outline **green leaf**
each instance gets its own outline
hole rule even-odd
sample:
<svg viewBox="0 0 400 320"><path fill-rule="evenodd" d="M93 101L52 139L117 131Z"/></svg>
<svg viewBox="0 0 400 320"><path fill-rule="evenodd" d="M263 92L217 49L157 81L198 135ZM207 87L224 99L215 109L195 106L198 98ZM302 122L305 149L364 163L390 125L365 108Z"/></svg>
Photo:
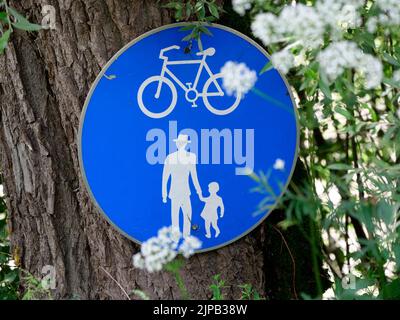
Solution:
<svg viewBox="0 0 400 320"><path fill-rule="evenodd" d="M175 19L178 21L180 21L182 18L182 8L178 8L180 9L176 9L175 15Z"/></svg>
<svg viewBox="0 0 400 320"><path fill-rule="evenodd" d="M5 12L0 12L0 21L6 22L8 21L7 17L7 13Z"/></svg>
<svg viewBox="0 0 400 320"><path fill-rule="evenodd" d="M182 41L188 41L194 38L193 33L191 33L189 34L182 39Z"/></svg>
<svg viewBox="0 0 400 320"><path fill-rule="evenodd" d="M42 29L43 27L40 25L34 24L27 22L29 23L21 22L15 22L17 23L12 23L13 27L14 27L21 30L28 31L38 31Z"/></svg>
<svg viewBox="0 0 400 320"><path fill-rule="evenodd" d="M397 268L398 269L400 270L400 243L398 244L394 244L393 246L393 250L396 262Z"/></svg>
<svg viewBox="0 0 400 320"><path fill-rule="evenodd" d="M0 38L0 54L2 54L7 46L11 32L11 31L9 28L8 30L4 32L2 36Z"/></svg>
<svg viewBox="0 0 400 320"><path fill-rule="evenodd" d="M175 2L170 2L162 6L162 7L172 9L177 9L181 8L181 4L178 2L177 2L173 1Z"/></svg>
<svg viewBox="0 0 400 320"><path fill-rule="evenodd" d="M219 15L218 8L214 3L209 3L208 6L210 12L215 18L219 19Z"/></svg>
<svg viewBox="0 0 400 320"><path fill-rule="evenodd" d="M224 298L221 290L224 286L225 285L225 281L221 279L220 275L218 274L214 276L213 277L214 283L212 283L209 287L212 292L212 300L223 300Z"/></svg>
<svg viewBox="0 0 400 320"><path fill-rule="evenodd" d="M266 63L259 73L259 75L261 75L266 72L272 69L273 67L272 62L270 61L267 63Z"/></svg>
<svg viewBox="0 0 400 320"><path fill-rule="evenodd" d="M7 273L4 277L3 282L7 283L11 283L16 280L17 276L17 272L13 271L9 273Z"/></svg>
<svg viewBox="0 0 400 320"><path fill-rule="evenodd" d="M349 170L353 168L353 167L347 164L341 163L335 163L337 164L332 164L328 166L328 169L333 170Z"/></svg>
<svg viewBox="0 0 400 320"><path fill-rule="evenodd" d="M13 8L11 7L8 8L8 9L15 19L17 21L12 23L13 27L26 31L37 31L43 29L43 27L41 25L30 23L26 18Z"/></svg>
<svg viewBox="0 0 400 320"><path fill-rule="evenodd" d="M383 298L386 299L396 300L400 299L400 279L396 279L384 286L383 291Z"/></svg>
<svg viewBox="0 0 400 320"><path fill-rule="evenodd" d="M8 10L18 22L19 21L27 20L26 18L15 9L11 7L8 7Z"/></svg>
<svg viewBox="0 0 400 320"><path fill-rule="evenodd" d="M319 87L324 94L327 99L332 100L332 97L330 88L328 84L323 78L324 77L320 77L319 83Z"/></svg>
<svg viewBox="0 0 400 320"><path fill-rule="evenodd" d="M377 211L378 216L387 226L391 226L395 221L396 217L396 213L395 209L386 201L382 200L378 202Z"/></svg>
<svg viewBox="0 0 400 320"><path fill-rule="evenodd" d="M206 14L204 6L203 5L199 11L198 16L200 21L203 21L205 18L205 14Z"/></svg>
<svg viewBox="0 0 400 320"><path fill-rule="evenodd" d="M382 81L384 83L395 88L400 88L400 83L395 81L392 79L384 77Z"/></svg>
<svg viewBox="0 0 400 320"><path fill-rule="evenodd" d="M385 59L385 61L386 61L391 64L397 67L400 67L400 62L395 59L395 58L388 54L389 53L384 52L383 55Z"/></svg>
<svg viewBox="0 0 400 320"><path fill-rule="evenodd" d="M364 44L364 49L367 45L367 49L374 48L375 48L375 36L372 34L363 32L363 33L358 34L356 38L358 38L361 43Z"/></svg>
<svg viewBox="0 0 400 320"><path fill-rule="evenodd" d="M204 10L204 4L200 1L198 1L195 5L195 11L198 12L200 12L203 8Z"/></svg>
<svg viewBox="0 0 400 320"><path fill-rule="evenodd" d="M184 266L185 262L183 259L180 259L178 258L168 263L164 266L164 269L170 272L177 272Z"/></svg>
<svg viewBox="0 0 400 320"><path fill-rule="evenodd" d="M141 299L144 300L148 300L150 299L148 295L143 291L141 290L136 289L132 291L133 294L137 296Z"/></svg>
<svg viewBox="0 0 400 320"><path fill-rule="evenodd" d="M193 9L191 4L189 2L186 6L186 18L190 18L190 17L192 13L192 9Z"/></svg>
<svg viewBox="0 0 400 320"><path fill-rule="evenodd" d="M187 31L191 30L197 26L195 24L191 24L180 28L179 31Z"/></svg>
<svg viewBox="0 0 400 320"><path fill-rule="evenodd" d="M334 110L336 112L342 115L347 119L349 120L353 120L354 118L353 116L347 109L339 107L335 107Z"/></svg>
<svg viewBox="0 0 400 320"><path fill-rule="evenodd" d="M211 31L207 28L203 26L201 26L199 27L199 31L201 31L201 32L210 36L212 36L212 35Z"/></svg>

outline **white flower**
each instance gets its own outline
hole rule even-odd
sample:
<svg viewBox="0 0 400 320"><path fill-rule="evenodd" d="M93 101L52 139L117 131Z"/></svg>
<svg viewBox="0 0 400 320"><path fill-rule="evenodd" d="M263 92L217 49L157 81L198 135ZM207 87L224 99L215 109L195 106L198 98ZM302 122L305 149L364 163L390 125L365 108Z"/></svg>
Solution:
<svg viewBox="0 0 400 320"><path fill-rule="evenodd" d="M365 88L370 89L376 87L381 83L383 76L382 63L376 58L371 55L363 53L363 52L354 42L346 41L338 41L331 44L325 49L319 53L317 59L319 62L321 69L327 77L329 81L333 81L343 73L345 69L350 68L354 69L365 77Z"/></svg>
<svg viewBox="0 0 400 320"><path fill-rule="evenodd" d="M223 77L223 86L228 95L233 95L233 93L236 97L239 93L243 97L254 85L257 79L256 71L250 69L243 63L238 63L231 61L227 61L220 71Z"/></svg>
<svg viewBox="0 0 400 320"><path fill-rule="evenodd" d="M369 54L364 54L359 64L358 68L354 67L357 69L364 75L365 79L365 86L368 90L379 86L383 78L383 67L381 61Z"/></svg>
<svg viewBox="0 0 400 320"><path fill-rule="evenodd" d="M284 171L285 167L285 161L279 158L277 158L273 166L273 167L275 170L279 170Z"/></svg>
<svg viewBox="0 0 400 320"><path fill-rule="evenodd" d="M400 119L400 108L399 108L396 113L398 118Z"/></svg>
<svg viewBox="0 0 400 320"><path fill-rule="evenodd" d="M377 29L378 20L377 17L372 17L370 18L369 18L366 24L368 32L371 33L375 33Z"/></svg>
<svg viewBox="0 0 400 320"><path fill-rule="evenodd" d="M175 259L179 252L181 253L187 258L191 256L195 251L201 247L201 242L196 237L191 236L183 240L183 242L179 247L179 243L182 237L179 229L172 227L163 227L158 232L157 237L152 237L142 243L141 250L133 256L133 265L137 268L146 270L149 272L156 272L162 270L163 266Z"/></svg>
<svg viewBox="0 0 400 320"><path fill-rule="evenodd" d="M158 236L159 240L165 244L169 244L176 247L181 237L181 234L178 228L174 227L162 227L158 232Z"/></svg>
<svg viewBox="0 0 400 320"><path fill-rule="evenodd" d="M266 45L274 43L292 40L293 42L298 41L304 46L313 48L321 44L324 31L324 25L315 9L311 7L300 4L293 6L288 6L284 7L280 15L276 16L270 13L261 13L256 15L251 27L253 34L260 39Z"/></svg>
<svg viewBox="0 0 400 320"><path fill-rule="evenodd" d="M254 36L258 38L266 45L268 45L275 42L279 42L279 34L275 30L275 26L278 26L279 21L277 17L271 13L261 13L256 15L254 20L251 25L252 32Z"/></svg>
<svg viewBox="0 0 400 320"><path fill-rule="evenodd" d="M141 251L133 256L133 262L134 266L140 269L145 269L150 272L160 271L165 264L171 261L176 257L178 244L181 237L180 231L175 228L171 227L164 227L159 230L157 237L153 237L142 243Z"/></svg>
<svg viewBox="0 0 400 320"><path fill-rule="evenodd" d="M189 256L193 255L194 251L200 248L202 243L201 242L198 238L191 236L185 238L181 246L180 247L179 252L186 258L191 257Z"/></svg>
<svg viewBox="0 0 400 320"><path fill-rule="evenodd" d="M315 8L300 4L284 7L279 17L279 28L274 28L279 31L283 31L282 37L291 38L295 41L301 42L301 45L310 48L314 48L323 43L323 35L325 28L323 21Z"/></svg>
<svg viewBox="0 0 400 320"><path fill-rule="evenodd" d="M140 254L135 254L133 257L133 264L136 268L143 269L145 266L145 262L143 256Z"/></svg>
<svg viewBox="0 0 400 320"><path fill-rule="evenodd" d="M266 45L281 42L289 42L310 49L316 48L323 44L324 34L329 31L334 39L339 39L343 30L360 26L361 22L360 8L364 5L362 0L319 0L314 7L301 4L289 5L284 7L279 15L275 15L270 13L261 13L256 15L252 23L251 28L254 35L261 40Z"/></svg>
<svg viewBox="0 0 400 320"><path fill-rule="evenodd" d="M319 15L321 20L327 25L334 29L334 32L344 28L353 28L358 27L361 23L361 18L359 10L363 6L363 1L359 0L324 0L320 1L317 1L315 7Z"/></svg>
<svg viewBox="0 0 400 320"><path fill-rule="evenodd" d="M293 55L289 50L285 49L272 54L271 59L273 65L283 73L285 74L294 66L295 60Z"/></svg>
<svg viewBox="0 0 400 320"><path fill-rule="evenodd" d="M294 66L307 65L308 63L307 56L305 50L302 50L302 51L295 55L294 58Z"/></svg>
<svg viewBox="0 0 400 320"><path fill-rule="evenodd" d="M239 15L244 16L245 12L250 9L252 4L253 0L232 0L232 4L233 10L239 14Z"/></svg>
<svg viewBox="0 0 400 320"><path fill-rule="evenodd" d="M319 53L317 60L319 61L320 67L328 78L328 80L333 81L344 72L345 68L349 63L349 62L345 55L349 52L354 50L358 47L352 42L338 42L333 44L332 44L324 50Z"/></svg>
<svg viewBox="0 0 400 320"><path fill-rule="evenodd" d="M398 0L376 0L376 5L381 9L381 13L378 15L378 19L381 24L387 26L398 26L400 23L400 1Z"/></svg>

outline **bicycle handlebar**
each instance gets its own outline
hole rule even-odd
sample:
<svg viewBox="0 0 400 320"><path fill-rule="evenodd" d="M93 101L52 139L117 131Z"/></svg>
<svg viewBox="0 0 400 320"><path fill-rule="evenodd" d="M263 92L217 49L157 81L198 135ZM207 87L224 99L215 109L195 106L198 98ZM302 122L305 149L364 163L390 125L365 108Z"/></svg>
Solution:
<svg viewBox="0 0 400 320"><path fill-rule="evenodd" d="M160 50L160 53L159 58L161 59L165 59L168 58L164 56L164 53L171 50L178 50L181 48L177 45L173 45L173 46L168 47Z"/></svg>

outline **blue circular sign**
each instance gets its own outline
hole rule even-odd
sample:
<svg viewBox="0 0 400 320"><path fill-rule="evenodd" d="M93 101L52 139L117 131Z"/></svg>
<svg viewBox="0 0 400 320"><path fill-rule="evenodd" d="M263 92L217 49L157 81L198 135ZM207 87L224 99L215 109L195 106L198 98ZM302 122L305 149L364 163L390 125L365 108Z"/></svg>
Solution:
<svg viewBox="0 0 400 320"><path fill-rule="evenodd" d="M189 44L181 39L191 31L180 30L188 24L173 24L150 31L128 44L113 57L98 76L87 98L81 119L79 150L83 177L92 198L110 223L132 240L140 243L155 235L160 228L171 225L179 228L183 236L194 235L202 241L201 252L228 244L248 233L266 218L288 185L296 162L299 135L296 111L289 87L277 70L273 68L257 77L254 87L248 92L229 92L222 69L229 63L234 67L239 65L258 72L270 61L265 51L252 40L232 29L214 24L208 27L213 36L204 35L200 45L196 40ZM260 211L261 195L252 191L256 185L251 176L261 171L268 173L269 195ZM241 81L239 71L238 78L230 81Z"/></svg>

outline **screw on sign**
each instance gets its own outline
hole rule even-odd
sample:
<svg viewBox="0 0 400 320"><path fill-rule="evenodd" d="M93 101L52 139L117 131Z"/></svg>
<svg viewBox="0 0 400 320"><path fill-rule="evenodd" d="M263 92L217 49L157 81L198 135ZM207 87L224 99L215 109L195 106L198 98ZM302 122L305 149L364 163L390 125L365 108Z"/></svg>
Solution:
<svg viewBox="0 0 400 320"><path fill-rule="evenodd" d="M298 136L298 122L294 103L286 82L276 69L272 69L257 78L256 74L270 60L264 50L250 39L234 30L220 25L208 26L213 35L202 37L203 51L194 42L190 51L185 51L181 46L181 40L186 33L180 30L184 24L173 24L150 31L125 46L104 67L89 92L81 119L79 149L81 166L86 185L93 200L108 221L118 230L133 241L140 243L156 235L158 230L166 226L175 226L186 237L193 234L204 243L199 251L206 251L226 245L248 233L265 219L287 187L297 158ZM258 210L259 197L250 191L254 186L252 174L261 170L268 171L270 187L274 195L265 205L267 209L260 214L253 214ZM251 70L251 86L256 86L248 92L232 91L232 84L250 80L242 79L247 70Z"/></svg>

